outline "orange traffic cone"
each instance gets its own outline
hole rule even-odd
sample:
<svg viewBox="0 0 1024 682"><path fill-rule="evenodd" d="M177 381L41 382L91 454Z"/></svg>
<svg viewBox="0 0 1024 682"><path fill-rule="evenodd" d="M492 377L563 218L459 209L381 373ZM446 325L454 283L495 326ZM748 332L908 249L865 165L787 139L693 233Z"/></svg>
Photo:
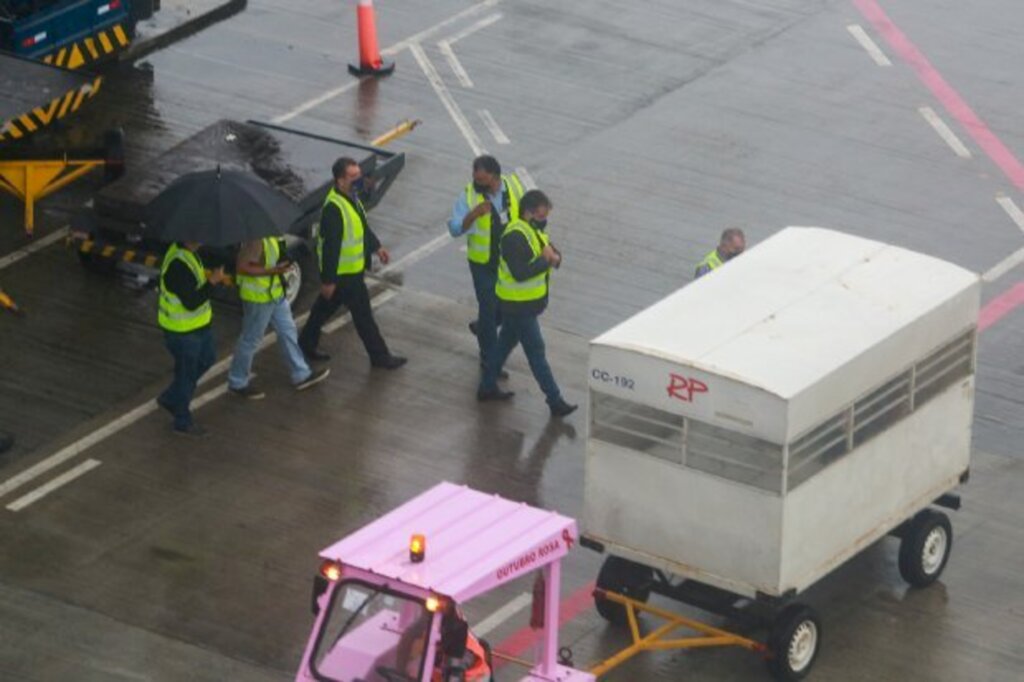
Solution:
<svg viewBox="0 0 1024 682"><path fill-rule="evenodd" d="M354 75L360 76L369 75L381 76L388 75L394 71L395 66L394 62L385 62L382 58L379 50L376 31L375 15L372 0L358 0L357 11L357 18L359 39L360 65L349 64L349 71Z"/></svg>

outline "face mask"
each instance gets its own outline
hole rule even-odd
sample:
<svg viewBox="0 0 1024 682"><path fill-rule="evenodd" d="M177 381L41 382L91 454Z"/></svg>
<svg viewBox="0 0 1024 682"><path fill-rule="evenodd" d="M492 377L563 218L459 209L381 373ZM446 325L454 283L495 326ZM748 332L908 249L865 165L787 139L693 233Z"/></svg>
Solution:
<svg viewBox="0 0 1024 682"><path fill-rule="evenodd" d="M473 182L473 189L477 194L486 195L489 193L489 187L476 182Z"/></svg>
<svg viewBox="0 0 1024 682"><path fill-rule="evenodd" d="M365 177L360 177L351 183L351 186L354 192L361 194L365 192L366 186Z"/></svg>
<svg viewBox="0 0 1024 682"><path fill-rule="evenodd" d="M533 227L538 230L544 230L546 227L548 222L545 218L545 220L534 219L530 219L529 223Z"/></svg>

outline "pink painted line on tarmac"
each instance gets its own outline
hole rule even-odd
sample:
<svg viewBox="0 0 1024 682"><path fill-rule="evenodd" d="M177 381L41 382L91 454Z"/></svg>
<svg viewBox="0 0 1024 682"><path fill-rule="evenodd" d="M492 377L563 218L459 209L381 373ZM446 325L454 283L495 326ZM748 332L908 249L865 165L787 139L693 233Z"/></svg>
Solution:
<svg viewBox="0 0 1024 682"><path fill-rule="evenodd" d="M950 114L961 124L971 137L1019 190L1024 190L1024 166L975 113L952 86L948 83L910 39L894 24L876 0L852 0L854 5L885 39L888 43L915 71L920 79Z"/></svg>
<svg viewBox="0 0 1024 682"><path fill-rule="evenodd" d="M1019 306L1024 303L1024 282L1021 282L999 295L983 307L979 314L978 325L979 332L984 331Z"/></svg>
<svg viewBox="0 0 1024 682"><path fill-rule="evenodd" d="M540 641L542 631L526 626L515 632L493 648L495 651L507 656L518 657ZM559 625L561 626L577 617L581 613L592 605L595 583L591 582L578 589L567 598L561 602L559 613ZM504 666L508 662L498 658L495 662L496 669Z"/></svg>

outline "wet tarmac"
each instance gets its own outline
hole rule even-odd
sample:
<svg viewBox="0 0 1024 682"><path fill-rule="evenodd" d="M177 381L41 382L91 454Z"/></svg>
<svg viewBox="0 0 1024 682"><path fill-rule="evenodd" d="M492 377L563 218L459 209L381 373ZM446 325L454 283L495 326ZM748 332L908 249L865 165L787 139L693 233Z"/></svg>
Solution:
<svg viewBox="0 0 1024 682"><path fill-rule="evenodd" d="M1024 471L1024 390L1022 286L1024 179L1024 125L1021 121L1024 7L1009 0L967 4L918 0L708 0L646 3L435 0L429 3L376 3L381 44L399 67L387 80L356 82L345 71L357 50L352 7L327 0L251 0L243 13L105 76L103 96L62 125L66 138L86 145L114 125L125 128L129 173L218 119L257 119L363 143L408 117L424 123L388 148L406 153L406 167L370 220L399 263L373 289L383 333L411 362L397 373L373 373L348 325L324 339L334 356L330 380L308 393L293 394L275 350L262 352L255 367L269 398L245 403L223 394L223 373L201 386L199 418L214 435L183 445L149 401L169 378L170 362L155 324L155 295L82 268L59 240L21 257L20 208L0 195L0 284L28 313L21 319L0 312L0 428L17 432L18 444L0 460L0 679L286 680L293 675L311 623L308 594L318 549L440 480L453 480L574 515L580 511L586 414L553 422L520 354L511 363L512 405L477 404L476 346L466 329L474 302L461 242L443 237L446 217L475 153L484 148L537 182L554 200L551 235L566 256L543 321L553 367L570 400L585 402L587 340L686 282L723 227L740 225L753 243L790 224L823 225L921 250L988 275L980 345L972 475L954 520L955 547L942 581L928 590L908 590L896 571L896 540L884 539L824 580L806 595L823 614L825 638L812 680L1018 680L1024 667ZM587 594L601 557L580 549L566 565L564 640L580 666L612 654L625 638L592 611ZM739 650L649 654L608 675L610 680L765 679L761 661ZM96 177L43 202L37 240L58 232L100 183ZM485 634L500 649L522 653L528 606ZM531 587L512 585L467 606L470 622L480 622ZM230 355L240 320L236 306L217 305L219 357ZM16 511L8 507L41 485L84 464L81 476ZM60 463L27 480L57 454ZM963 148L935 127L935 116Z"/></svg>

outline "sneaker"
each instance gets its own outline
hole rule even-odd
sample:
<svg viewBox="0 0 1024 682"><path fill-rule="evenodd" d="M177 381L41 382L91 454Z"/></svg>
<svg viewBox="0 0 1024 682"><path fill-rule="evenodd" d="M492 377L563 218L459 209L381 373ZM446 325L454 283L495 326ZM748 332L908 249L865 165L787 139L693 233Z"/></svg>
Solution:
<svg viewBox="0 0 1024 682"><path fill-rule="evenodd" d="M470 331L474 336L478 336L478 321L474 320L469 323L468 327Z"/></svg>
<svg viewBox="0 0 1024 682"><path fill-rule="evenodd" d="M567 403L564 399L560 399L557 403L550 405L550 411L552 416L562 418L566 417L575 411L579 407L576 405Z"/></svg>
<svg viewBox="0 0 1024 682"><path fill-rule="evenodd" d="M514 391L507 391L496 388L489 390L479 389L477 392L477 400L481 402L500 401L505 401L510 399L515 395Z"/></svg>
<svg viewBox="0 0 1024 682"><path fill-rule="evenodd" d="M326 379L330 372L330 368L322 368L311 373L309 377L298 383L294 386L297 391L302 391L315 385Z"/></svg>
<svg viewBox="0 0 1024 682"><path fill-rule="evenodd" d="M311 363L316 362L325 362L331 359L331 355L318 349L302 349L303 354L307 362Z"/></svg>
<svg viewBox="0 0 1024 682"><path fill-rule="evenodd" d="M174 426L173 431L176 435L193 438L205 438L210 434L202 427L195 423L193 423L188 426L183 428L175 427Z"/></svg>
<svg viewBox="0 0 1024 682"><path fill-rule="evenodd" d="M250 385L239 388L229 387L229 392L238 397L249 400L260 400L265 398L266 394L262 391Z"/></svg>
<svg viewBox="0 0 1024 682"><path fill-rule="evenodd" d="M401 356L389 355L378 359L371 360L371 367L392 370L393 370L401 367L407 363L407 358Z"/></svg>

